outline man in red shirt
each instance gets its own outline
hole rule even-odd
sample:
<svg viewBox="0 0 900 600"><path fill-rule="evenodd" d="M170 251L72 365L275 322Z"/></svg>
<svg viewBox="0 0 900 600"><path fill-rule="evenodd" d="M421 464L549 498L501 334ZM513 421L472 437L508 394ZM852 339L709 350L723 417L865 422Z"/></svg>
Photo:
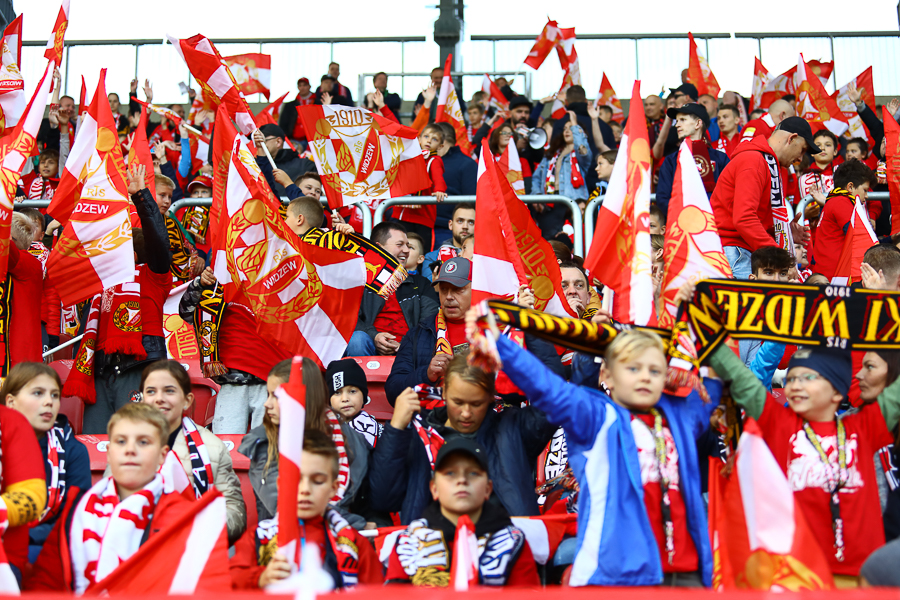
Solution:
<svg viewBox="0 0 900 600"><path fill-rule="evenodd" d="M750 253L764 246L777 246L774 235L775 225L772 209L782 205L784 196L783 171L806 151L816 154L821 150L814 144L810 125L800 117L789 117L780 122L776 130L767 138L760 136L739 145L732 159L720 175L710 200L724 249L735 278L747 279L751 273Z"/></svg>
<svg viewBox="0 0 900 600"><path fill-rule="evenodd" d="M361 302L357 327L349 342L345 356L395 355L400 346L400 341L409 330L417 327L419 323L429 318L433 319L439 308L438 300L430 282L421 275L409 275L391 297L385 298L366 288ZM384 222L374 226L370 239L404 264L409 254L409 244L406 228L399 222Z"/></svg>
<svg viewBox="0 0 900 600"><path fill-rule="evenodd" d="M768 113L759 118L749 121L742 131L741 142L749 141L758 136L762 136L768 138L779 124L785 119L797 115L791 104L785 100L779 99L772 103L769 108Z"/></svg>
<svg viewBox="0 0 900 600"><path fill-rule="evenodd" d="M720 132L719 137L714 146L715 149L725 152L729 159L732 157L737 147L741 140L741 134L739 125L740 115L738 108L733 105L724 105L718 112L718 117L717 119Z"/></svg>

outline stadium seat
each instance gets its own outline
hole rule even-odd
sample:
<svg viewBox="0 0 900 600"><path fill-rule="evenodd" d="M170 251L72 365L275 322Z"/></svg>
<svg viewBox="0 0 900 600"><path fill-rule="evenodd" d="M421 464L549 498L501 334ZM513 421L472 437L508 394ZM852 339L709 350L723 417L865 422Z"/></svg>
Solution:
<svg viewBox="0 0 900 600"><path fill-rule="evenodd" d="M82 430L84 409L84 400L76 396L61 397L60 413L66 416L76 435L81 434ZM52 361L49 366L56 371L64 385L70 373L74 361L71 359Z"/></svg>
<svg viewBox="0 0 900 600"><path fill-rule="evenodd" d="M366 375L369 397L371 401L365 406L365 410L377 420L382 421L389 421L393 414L393 408L388 401L384 389L384 384L391 371L395 356L372 356L368 357L352 357L362 367Z"/></svg>
<svg viewBox="0 0 900 600"><path fill-rule="evenodd" d="M216 399L220 387L209 379L202 380L192 379L192 392L194 395L194 403L188 415L197 423L208 428L211 424L215 413Z"/></svg>

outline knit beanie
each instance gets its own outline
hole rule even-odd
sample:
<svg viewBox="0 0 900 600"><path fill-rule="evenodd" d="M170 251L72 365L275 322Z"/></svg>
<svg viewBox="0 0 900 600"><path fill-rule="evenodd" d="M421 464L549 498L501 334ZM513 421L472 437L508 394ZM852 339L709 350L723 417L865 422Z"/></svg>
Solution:
<svg viewBox="0 0 900 600"><path fill-rule="evenodd" d="M366 376L361 366L354 360L349 358L330 362L327 368L326 375L326 383L328 387L329 395L333 395L346 386L354 386L361 390L368 404L368 392Z"/></svg>
<svg viewBox="0 0 900 600"><path fill-rule="evenodd" d="M847 398L852 376L852 364L849 352L833 349L809 348L800 348L792 356L789 363L788 370L797 367L805 367L815 371L831 383L837 392Z"/></svg>

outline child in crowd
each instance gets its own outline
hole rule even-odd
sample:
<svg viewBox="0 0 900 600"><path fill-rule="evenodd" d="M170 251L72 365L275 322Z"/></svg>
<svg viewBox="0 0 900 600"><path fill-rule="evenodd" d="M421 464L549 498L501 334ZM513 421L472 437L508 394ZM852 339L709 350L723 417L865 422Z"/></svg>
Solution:
<svg viewBox="0 0 900 600"><path fill-rule="evenodd" d="M524 392L533 406L552 416L553 422L564 427L569 448L569 461L581 488L578 521L578 548L569 580L569 585L630 585L711 586L712 560L705 505L701 492L696 440L709 426L709 418L721 393L721 386L716 380L705 380L711 402L704 403L696 391L685 398L675 398L663 393L668 365L662 340L655 334L638 329L618 334L608 348L599 379L610 390L610 394L569 383L552 373L533 356L502 335L491 325L505 374ZM467 327L472 334L477 313L471 309L467 315Z"/></svg>
<svg viewBox="0 0 900 600"><path fill-rule="evenodd" d="M77 439L65 415L60 414L60 396L62 384L56 371L43 363L23 362L13 367L0 388L0 394L6 406L24 415L33 429L39 444L44 465L47 494L47 503L37 520L29 525L29 563L34 562L65 504L70 489L88 489L91 485L90 459L86 447Z"/></svg>
<svg viewBox="0 0 900 600"><path fill-rule="evenodd" d="M799 178L799 190L801 199L808 195L814 188L825 197L835 188L834 176L834 162L839 147L837 137L826 128L815 133L813 139L822 152L813 156L813 162Z"/></svg>
<svg viewBox="0 0 900 600"><path fill-rule="evenodd" d="M422 237L418 234L414 232L408 232L407 235L409 242L409 253L405 265L407 272L411 275L419 274L419 269L425 259L425 243Z"/></svg>
<svg viewBox="0 0 900 600"><path fill-rule="evenodd" d="M502 505L489 501L494 486L489 475L485 449L472 439L458 436L443 444L437 454L430 490L433 501L424 511L421 518L412 522L399 536L388 560L386 579L388 583L407 583L428 587L448 587L451 581L452 563L459 520L466 516L474 526L474 533L478 540L477 560L479 584L487 586L540 586L533 555L523 532L514 525Z"/></svg>
<svg viewBox="0 0 900 600"><path fill-rule="evenodd" d="M173 360L161 360L151 364L144 369L141 379L141 402L156 407L163 415L167 424L167 431L164 443L176 454L189 477L198 498L214 487L221 491L226 500L229 545L233 544L246 530L246 510L237 476L234 471L231 457L223 442L206 428L198 425L184 414L194 401L190 378L181 364Z"/></svg>
<svg viewBox="0 0 900 600"><path fill-rule="evenodd" d="M156 407L139 403L127 403L112 416L108 424L109 446L106 454L110 473L86 491L73 488L66 503L37 560L32 577L28 581L28 589L44 591L69 591L81 595L92 585L105 579L158 532L176 523L192 506L192 502L179 493L164 493L163 477L159 472L169 449L165 441L168 436L168 421ZM227 548L216 546L207 560L204 575L220 581L228 577ZM172 555L173 569L181 557Z"/></svg>
<svg viewBox="0 0 900 600"><path fill-rule="evenodd" d="M326 383L330 397L330 406L333 412L337 414L342 421L347 423L354 429L364 436L367 442L374 448L384 427L362 408L370 401L365 373L361 367L353 358L349 358L330 362L326 372Z"/></svg>
<svg viewBox="0 0 900 600"><path fill-rule="evenodd" d="M384 580L382 567L371 543L354 529L329 503L339 487L339 456L338 449L328 435L316 429L305 429L300 466L300 480L298 488L297 518L301 521L302 543L297 544L298 557L302 547L308 548L310 543L316 544L320 550L323 567L332 577L336 589L352 587L358 584L381 584ZM277 547L278 515L270 520L260 522L257 531L259 564L264 567L257 580L259 588L264 588L271 583L285 579L291 575L291 569L287 559Z"/></svg>
<svg viewBox="0 0 900 600"><path fill-rule="evenodd" d="M649 212L649 231L651 235L658 234L665 235L667 217L656 203L652 203Z"/></svg>
<svg viewBox="0 0 900 600"><path fill-rule="evenodd" d="M845 160L858 160L865 163L872 168L873 165L869 163L869 157L870 155L868 143L866 139L859 137L855 137L846 142L845 147Z"/></svg>
<svg viewBox="0 0 900 600"><path fill-rule="evenodd" d="M597 184L589 199L589 201L599 196L605 195L608 187L609 179L612 173L617 154L616 150L610 150L598 154L596 159L595 170L597 177Z"/></svg>
<svg viewBox="0 0 900 600"><path fill-rule="evenodd" d="M41 152L37 170L22 177L20 181L20 189L18 195L28 200L52 199L59 182L59 154L57 150L47 148Z"/></svg>
<svg viewBox="0 0 900 600"><path fill-rule="evenodd" d="M431 123L421 130L418 139L421 148L426 157L426 166L432 186L415 194L422 196L434 196L439 202L444 200L447 195L447 188L444 178L444 167L442 158L437 154L443 143L444 136L440 126ZM412 206L401 206L395 213L396 219L402 222L408 230L417 233L424 241L429 252L433 245L433 229L436 218L437 210L435 205L416 205Z"/></svg>

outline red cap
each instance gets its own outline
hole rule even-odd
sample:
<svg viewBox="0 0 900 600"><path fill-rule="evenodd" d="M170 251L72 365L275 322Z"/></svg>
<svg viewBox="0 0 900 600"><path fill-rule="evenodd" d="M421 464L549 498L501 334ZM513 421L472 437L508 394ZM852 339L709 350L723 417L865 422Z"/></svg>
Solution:
<svg viewBox="0 0 900 600"><path fill-rule="evenodd" d="M304 84L310 85L308 78L304 77L302 77L298 79L298 85L301 83L306 83Z"/></svg>
<svg viewBox="0 0 900 600"><path fill-rule="evenodd" d="M205 174L201 174L188 184L187 189L187 193L190 194L194 186L202 186L211 189L213 188L213 181L210 176Z"/></svg>

